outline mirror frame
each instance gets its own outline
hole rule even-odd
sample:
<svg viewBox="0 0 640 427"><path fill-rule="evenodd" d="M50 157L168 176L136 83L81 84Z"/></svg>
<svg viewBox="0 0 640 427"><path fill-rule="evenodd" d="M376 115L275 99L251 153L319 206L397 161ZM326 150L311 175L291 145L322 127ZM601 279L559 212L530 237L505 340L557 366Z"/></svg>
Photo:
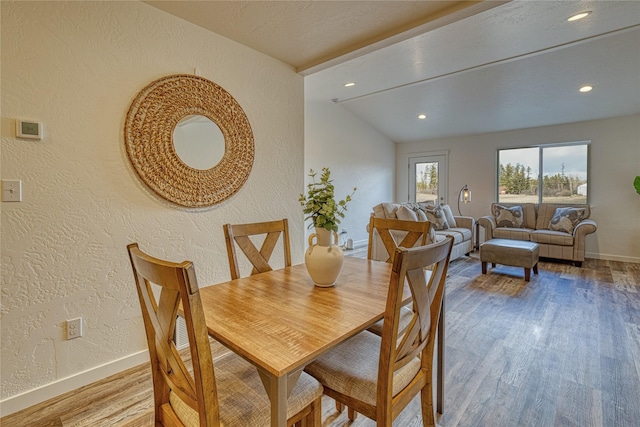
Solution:
<svg viewBox="0 0 640 427"><path fill-rule="evenodd" d="M206 207L220 203L235 194L244 184L248 178L254 161L254 138L248 118L236 100L220 86L199 76L178 74L164 77L153 82L140 91L130 106L125 122L124 137L127 154L135 171L144 183L157 194L166 200L185 207ZM173 142L173 132L178 122L187 115L202 115L217 124L224 136L225 152L219 163L207 170L194 169L182 161L176 153Z"/></svg>

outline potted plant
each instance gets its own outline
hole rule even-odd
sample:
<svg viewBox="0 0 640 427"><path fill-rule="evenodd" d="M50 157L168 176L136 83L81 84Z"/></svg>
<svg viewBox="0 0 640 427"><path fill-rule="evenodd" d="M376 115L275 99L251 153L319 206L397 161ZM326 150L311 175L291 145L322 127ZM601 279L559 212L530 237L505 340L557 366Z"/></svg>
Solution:
<svg viewBox="0 0 640 427"><path fill-rule="evenodd" d="M640 176L636 176L633 184L636 191L640 196Z"/></svg>
<svg viewBox="0 0 640 427"><path fill-rule="evenodd" d="M313 227L325 229L331 232L338 233L339 218L344 218L348 203L357 189L354 187L353 192L344 199L337 202L334 197L334 186L330 177L330 172L329 168L323 167L320 182L316 182L317 173L311 169L309 175L312 179L312 183L307 184L307 195L301 194L299 200L303 209L303 213L306 215L305 220L312 219L312 223L307 228Z"/></svg>
<svg viewBox="0 0 640 427"><path fill-rule="evenodd" d="M344 255L338 244L338 226L340 218L344 218L347 205L356 189L344 199L337 202L334 197L334 187L330 178L330 168L324 167L318 183L316 179L317 173L311 170L309 175L313 181L307 185L307 195L301 194L299 200L305 215L305 221L310 218L312 221L308 228L315 227L316 233L311 234L308 240L309 246L305 254L305 263L310 276L316 285L322 287L334 286L344 261ZM335 238L335 243L331 244L331 233ZM317 245L313 244L313 239L317 239Z"/></svg>

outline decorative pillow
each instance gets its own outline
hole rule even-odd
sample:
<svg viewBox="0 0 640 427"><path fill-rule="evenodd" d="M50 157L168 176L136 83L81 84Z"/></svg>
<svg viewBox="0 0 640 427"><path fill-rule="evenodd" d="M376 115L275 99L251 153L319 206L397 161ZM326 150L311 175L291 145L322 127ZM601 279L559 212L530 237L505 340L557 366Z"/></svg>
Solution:
<svg viewBox="0 0 640 427"><path fill-rule="evenodd" d="M418 221L418 218L415 211L412 210L405 206L402 206L396 211L396 215L397 219L402 220L414 221Z"/></svg>
<svg viewBox="0 0 640 427"><path fill-rule="evenodd" d="M428 221L428 219L424 211L423 210L418 208L418 209L415 210L418 220L419 221L423 222Z"/></svg>
<svg viewBox="0 0 640 427"><path fill-rule="evenodd" d="M585 208L577 208L570 207L566 208L557 208L549 224L549 229L555 231L560 231L572 234L577 224L584 219L586 212Z"/></svg>
<svg viewBox="0 0 640 427"><path fill-rule="evenodd" d="M524 219L522 206L507 207L499 205L494 205L494 209L493 214L495 216L497 227L520 228L524 228Z"/></svg>
<svg viewBox="0 0 640 427"><path fill-rule="evenodd" d="M457 224L452 212L452 211L449 205L442 205L443 213L444 211L447 222L450 228L456 228Z"/></svg>
<svg viewBox="0 0 640 427"><path fill-rule="evenodd" d="M446 218L445 214L441 206L439 205L432 208L428 207L424 210L428 219L432 224L432 228L435 228L435 230L442 230L449 229L449 225Z"/></svg>

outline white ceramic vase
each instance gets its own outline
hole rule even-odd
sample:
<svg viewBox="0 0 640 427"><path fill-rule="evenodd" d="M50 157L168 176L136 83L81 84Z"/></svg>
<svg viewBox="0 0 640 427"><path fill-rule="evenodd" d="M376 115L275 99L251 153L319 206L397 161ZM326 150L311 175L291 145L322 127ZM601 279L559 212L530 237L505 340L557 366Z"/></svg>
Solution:
<svg viewBox="0 0 640 427"><path fill-rule="evenodd" d="M316 228L316 233L311 234L308 240L309 246L305 254L305 264L309 274L316 286L323 287L330 287L335 285L336 280L340 273L344 262L344 255L342 250L338 245L338 234L322 228ZM331 243L332 233L334 237L334 244ZM316 238L317 244L313 243Z"/></svg>

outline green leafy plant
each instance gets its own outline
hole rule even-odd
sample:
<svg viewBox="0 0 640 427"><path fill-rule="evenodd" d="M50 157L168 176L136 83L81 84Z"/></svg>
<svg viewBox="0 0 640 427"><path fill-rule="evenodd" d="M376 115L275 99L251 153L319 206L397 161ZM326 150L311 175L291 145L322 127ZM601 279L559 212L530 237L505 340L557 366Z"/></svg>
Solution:
<svg viewBox="0 0 640 427"><path fill-rule="evenodd" d="M303 208L303 213L306 215L305 220L312 219L312 223L308 227L324 228L330 231L338 232L338 225L340 222L340 218L344 218L348 203L357 189L354 187L353 192L344 199L337 202L334 197L334 186L330 177L330 168L324 167L320 176L320 182L316 181L317 174L314 170L310 170L311 183L307 184L307 195L300 194L299 202Z"/></svg>
<svg viewBox="0 0 640 427"><path fill-rule="evenodd" d="M636 176L633 184L636 191L640 196L640 176Z"/></svg>

